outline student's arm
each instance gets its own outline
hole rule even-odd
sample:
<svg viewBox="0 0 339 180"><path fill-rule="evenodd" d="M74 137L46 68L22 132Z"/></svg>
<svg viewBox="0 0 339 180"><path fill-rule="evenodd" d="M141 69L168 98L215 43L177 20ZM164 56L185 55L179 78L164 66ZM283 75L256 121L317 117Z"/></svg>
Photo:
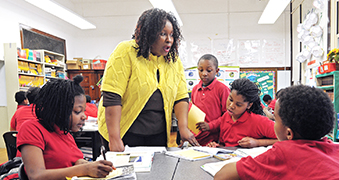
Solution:
<svg viewBox="0 0 339 180"><path fill-rule="evenodd" d="M275 139L256 139L249 137L245 137L238 141L238 142L241 147L253 147L264 146L268 146L273 144L279 140Z"/></svg>
<svg viewBox="0 0 339 180"><path fill-rule="evenodd" d="M119 152L125 151L124 150L124 145L122 140L120 136L120 128L121 112L121 108L123 108L119 105L114 105L116 106L111 106L105 107L105 113L106 123L108 131L109 137L109 145L110 151Z"/></svg>
<svg viewBox="0 0 339 180"><path fill-rule="evenodd" d="M273 114L270 112L269 111L268 107L265 107L263 110L265 114L269 119L274 120L275 119Z"/></svg>
<svg viewBox="0 0 339 180"><path fill-rule="evenodd" d="M234 163L230 163L225 165L215 174L214 179L215 180L236 180L240 179L240 178L237 171L236 166L236 162L232 162Z"/></svg>
<svg viewBox="0 0 339 180"><path fill-rule="evenodd" d="M89 163L85 163L70 167L65 168L53 169L46 169L43 157L43 154L41 149L35 146L31 145L22 145L21 148L22 158L24 163L27 176L30 180L41 179L57 180L62 179L64 180L66 177L81 176L101 177L102 178L107 176L112 170L113 164L109 161L98 161Z"/></svg>
<svg viewBox="0 0 339 180"><path fill-rule="evenodd" d="M199 146L199 144L195 138L193 134L188 128L188 103L185 101L181 101L177 103L176 103L174 107L174 109L175 115L178 120L178 126L181 138L183 142L186 141L188 141L191 145L195 146Z"/></svg>

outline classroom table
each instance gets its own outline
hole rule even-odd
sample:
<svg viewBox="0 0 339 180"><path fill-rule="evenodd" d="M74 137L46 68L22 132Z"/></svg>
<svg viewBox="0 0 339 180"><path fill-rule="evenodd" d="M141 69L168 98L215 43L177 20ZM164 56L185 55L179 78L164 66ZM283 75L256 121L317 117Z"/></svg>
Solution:
<svg viewBox="0 0 339 180"><path fill-rule="evenodd" d="M221 161L213 157L207 159L192 161L187 160L166 155L163 153L155 153L154 156L152 165L151 172L136 173L137 179L138 180L192 180L190 179L199 180L213 180L213 176L203 170L200 166L207 163L216 162ZM167 148L168 151L179 150L179 148ZM232 147L227 149L234 150L237 148Z"/></svg>

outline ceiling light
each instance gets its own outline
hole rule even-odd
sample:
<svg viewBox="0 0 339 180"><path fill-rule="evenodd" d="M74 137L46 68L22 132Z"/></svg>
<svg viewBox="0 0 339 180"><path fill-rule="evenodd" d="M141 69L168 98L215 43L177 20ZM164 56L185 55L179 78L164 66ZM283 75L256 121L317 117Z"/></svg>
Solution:
<svg viewBox="0 0 339 180"><path fill-rule="evenodd" d="M180 26L183 26L183 24L171 0L149 0L153 7L156 8L163 9L163 10L172 12L176 18Z"/></svg>
<svg viewBox="0 0 339 180"><path fill-rule="evenodd" d="M97 27L80 16L69 10L50 0L25 0L28 2L38 7L47 12L56 16L73 25L81 29L94 29Z"/></svg>
<svg viewBox="0 0 339 180"><path fill-rule="evenodd" d="M262 14L258 22L258 24L274 24L275 22L279 17L285 9L286 7L290 2L290 0L270 0L266 6L265 9Z"/></svg>

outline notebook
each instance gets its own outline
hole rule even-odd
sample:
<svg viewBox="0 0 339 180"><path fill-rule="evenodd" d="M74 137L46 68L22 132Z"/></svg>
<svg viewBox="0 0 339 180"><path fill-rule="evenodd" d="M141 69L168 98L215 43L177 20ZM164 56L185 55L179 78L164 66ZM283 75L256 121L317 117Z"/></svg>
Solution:
<svg viewBox="0 0 339 180"><path fill-rule="evenodd" d="M171 156L188 160L193 161L200 160L212 157L212 155L207 153L195 150L191 148L190 149L186 149L177 151L167 151L166 154L167 155Z"/></svg>

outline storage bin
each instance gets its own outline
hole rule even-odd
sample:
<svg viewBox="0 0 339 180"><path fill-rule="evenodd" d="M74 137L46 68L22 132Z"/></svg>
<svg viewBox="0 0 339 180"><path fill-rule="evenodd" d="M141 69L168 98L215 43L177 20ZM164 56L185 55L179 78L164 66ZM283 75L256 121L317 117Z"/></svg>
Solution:
<svg viewBox="0 0 339 180"><path fill-rule="evenodd" d="M105 69L105 67L107 62L108 61L99 59L96 59L92 60L92 69L101 69L101 70Z"/></svg>

